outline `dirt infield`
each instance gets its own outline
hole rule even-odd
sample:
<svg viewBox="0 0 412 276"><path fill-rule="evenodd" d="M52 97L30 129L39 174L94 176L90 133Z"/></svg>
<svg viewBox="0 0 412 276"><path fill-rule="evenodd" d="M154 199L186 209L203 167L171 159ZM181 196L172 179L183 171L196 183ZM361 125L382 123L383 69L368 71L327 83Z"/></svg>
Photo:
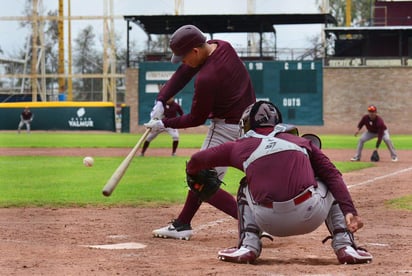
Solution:
<svg viewBox="0 0 412 276"><path fill-rule="evenodd" d="M7 275L272 275L410 275L412 271L412 212L394 209L387 205L388 200L412 193L412 151L399 151L399 163L390 162L389 153L381 150L381 162L376 163L376 167L344 174L345 179L358 209L365 222L365 227L356 234L358 245L365 247L374 255L374 261L367 265L339 265L328 241L324 246L321 242L328 234L324 225L312 233L307 235L275 239L274 241L264 240L263 252L256 265L241 265L222 262L217 259L217 251L223 248L235 245L237 240L237 222L233 219L206 204L202 206L192 223L194 234L191 241L182 241L153 238L150 233L153 229L163 226L180 211L181 205L165 206L154 208L69 208L57 209L35 208L0 208L0 275ZM79 150L61 149L0 149L1 155L60 155L73 156L79 154ZM112 149L106 150L86 149L81 151L81 155L104 156L127 155L128 149ZM97 249L89 246L126 243L137 243L146 247L138 249ZM324 150L333 161L349 160L354 151L336 150ZM147 155L169 155L169 150L148 149ZM190 155L194 150L178 149L178 155ZM368 156L369 152L365 149L364 156Z"/></svg>

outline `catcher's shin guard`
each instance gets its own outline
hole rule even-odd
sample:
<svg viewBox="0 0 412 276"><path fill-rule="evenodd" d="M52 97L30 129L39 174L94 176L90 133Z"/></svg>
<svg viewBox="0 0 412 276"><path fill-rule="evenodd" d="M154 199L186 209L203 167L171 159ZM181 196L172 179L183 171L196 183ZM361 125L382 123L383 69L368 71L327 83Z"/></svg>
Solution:
<svg viewBox="0 0 412 276"><path fill-rule="evenodd" d="M325 242L330 238L332 239L332 248L336 251L346 246L351 246L356 248L353 235L346 227L345 218L337 202L335 201L332 206L330 210L327 218L325 222L328 229L331 235L323 240L323 244Z"/></svg>
<svg viewBox="0 0 412 276"><path fill-rule="evenodd" d="M332 246L339 262L342 264L353 264L370 263L374 257L365 249L357 246L355 243L353 234L346 228L346 226L343 214L339 207L337 203L334 203L328 216L325 222L329 231L331 235L323 240L323 243L330 238L332 238Z"/></svg>
<svg viewBox="0 0 412 276"><path fill-rule="evenodd" d="M261 251L262 244L260 239L261 231L255 222L254 216L251 209L248 204L245 193L246 193L248 188L245 176L241 181L237 195L238 213L239 240L238 248L245 247L251 250L255 253L257 257L260 255Z"/></svg>

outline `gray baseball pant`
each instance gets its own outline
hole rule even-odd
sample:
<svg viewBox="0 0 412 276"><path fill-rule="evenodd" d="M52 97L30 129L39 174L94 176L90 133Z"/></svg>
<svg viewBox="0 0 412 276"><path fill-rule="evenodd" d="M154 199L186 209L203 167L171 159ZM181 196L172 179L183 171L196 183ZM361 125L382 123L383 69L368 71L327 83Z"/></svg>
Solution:
<svg viewBox="0 0 412 276"><path fill-rule="evenodd" d="M344 216L338 204L334 204L335 200L324 184L318 181L318 188L311 187L296 197L297 198L309 190L313 194L310 198L296 205L294 199L284 202L273 202L272 208L259 205L254 201L247 185L243 186L239 191L238 200L240 241L239 246L246 247L254 252L259 257L262 245L259 237L260 233L264 231L274 236L280 237L298 235L309 233L317 229L321 224L325 222L332 237L332 247L335 252L341 248L353 244L353 239L352 234L348 233Z"/></svg>
<svg viewBox="0 0 412 276"><path fill-rule="evenodd" d="M365 131L361 136L358 142L355 158L357 158L360 160L362 152L365 142L377 137L378 135L377 133L373 133L368 131ZM382 139L386 145L390 153L392 159L397 158L397 154L393 145L392 141L391 141L388 129L387 128L384 132L383 138Z"/></svg>

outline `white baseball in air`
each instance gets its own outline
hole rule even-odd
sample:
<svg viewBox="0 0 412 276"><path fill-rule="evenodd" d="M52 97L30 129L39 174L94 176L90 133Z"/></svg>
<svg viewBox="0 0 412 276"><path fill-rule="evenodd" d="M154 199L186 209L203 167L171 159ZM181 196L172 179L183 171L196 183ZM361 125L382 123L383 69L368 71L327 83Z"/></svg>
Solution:
<svg viewBox="0 0 412 276"><path fill-rule="evenodd" d="M92 167L94 163L94 159L92 157L88 156L83 159L83 164L87 167Z"/></svg>

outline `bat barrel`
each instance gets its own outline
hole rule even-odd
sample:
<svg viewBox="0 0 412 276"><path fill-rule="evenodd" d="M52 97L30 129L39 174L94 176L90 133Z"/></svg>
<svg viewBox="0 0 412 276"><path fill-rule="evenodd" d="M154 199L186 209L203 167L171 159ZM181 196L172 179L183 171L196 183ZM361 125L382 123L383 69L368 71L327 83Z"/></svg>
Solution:
<svg viewBox="0 0 412 276"><path fill-rule="evenodd" d="M127 156L118 167L107 182L102 191L103 196L110 196L120 181L126 171L134 156L135 156L138 149L145 140L152 129L148 128Z"/></svg>

